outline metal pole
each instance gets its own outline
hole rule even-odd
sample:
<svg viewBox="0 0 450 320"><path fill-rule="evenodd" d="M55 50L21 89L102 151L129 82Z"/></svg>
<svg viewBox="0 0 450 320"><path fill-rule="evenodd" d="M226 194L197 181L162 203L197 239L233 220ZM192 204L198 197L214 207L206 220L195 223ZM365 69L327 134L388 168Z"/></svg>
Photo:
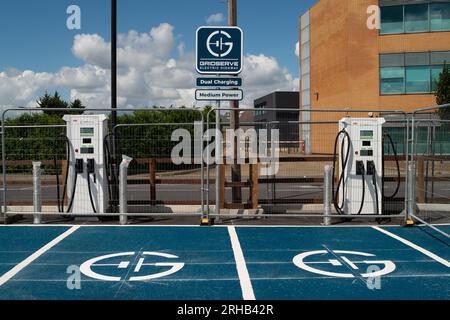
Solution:
<svg viewBox="0 0 450 320"><path fill-rule="evenodd" d="M230 129L235 130L240 127L239 124L239 101L230 101L230 107L232 110L230 116ZM229 26L237 26L237 0L228 0L228 22ZM241 182L241 166L238 164L232 164L231 167L232 182ZM242 202L242 190L240 186L232 186L232 199L233 203ZM234 159L238 159L238 142L236 137L233 150Z"/></svg>
<svg viewBox="0 0 450 320"><path fill-rule="evenodd" d="M204 121L203 114L200 112L202 114L201 129L201 139L196 143L200 143L201 147L200 161L201 161L200 167L201 177L201 211L203 218L205 214L204 199L204 194L205 190L204 183L204 164L203 155L204 145L204 141L203 137L205 124ZM194 130L195 132L195 127Z"/></svg>
<svg viewBox="0 0 450 320"><path fill-rule="evenodd" d="M405 164L406 168L405 181L405 189L406 195L405 193L404 207L406 214L406 220L408 220L408 205L409 201L408 198L409 192L408 188L409 182L409 167L410 161L414 161L414 125L415 127L414 118L414 113L411 118L406 114L406 148L405 153L406 159Z"/></svg>
<svg viewBox="0 0 450 320"><path fill-rule="evenodd" d="M111 0L111 105L112 113L111 117L112 123L113 128L117 123L117 110L116 112L117 106L117 0Z"/></svg>
<svg viewBox="0 0 450 320"><path fill-rule="evenodd" d="M206 176L206 186L207 184L206 191L206 203L207 217L209 220L210 212L210 199L209 195L210 191L210 164L209 153L207 157ZM209 128L210 130L210 121L209 116L210 118L210 114L208 111L206 120L207 124L206 127L207 137L207 141L209 144L210 140L210 133Z"/></svg>
<svg viewBox="0 0 450 320"><path fill-rule="evenodd" d="M2 132L2 180L3 194L3 198L2 211L5 225L7 222L7 198L6 200L7 194L6 172L7 168L6 163L6 157L5 136L5 115L7 110L6 110L2 112L2 119L1 123L2 127L1 134Z"/></svg>
<svg viewBox="0 0 450 320"><path fill-rule="evenodd" d="M42 210L41 191L41 162L33 162L33 199L34 213L35 211L33 222L35 224L41 224L41 214Z"/></svg>
<svg viewBox="0 0 450 320"><path fill-rule="evenodd" d="M117 0L111 0L111 117L112 129L117 125ZM112 138L112 150L111 165L113 172L116 177L119 169L118 166L117 143L117 136L114 134ZM113 185L112 192L113 197L117 198L119 191L117 185ZM113 211L116 212L117 207L113 206Z"/></svg>
<svg viewBox="0 0 450 320"><path fill-rule="evenodd" d="M323 198L324 210L324 214L323 225L328 226L331 224L331 208L332 190L331 185L332 187L332 168L330 165L326 165L324 171L324 188L323 192L324 192Z"/></svg>
<svg viewBox="0 0 450 320"><path fill-rule="evenodd" d="M408 170L407 175L408 173L407 191L408 205L406 212L406 220L411 220L411 215L415 215L416 205L415 183L416 173L416 165L415 161L411 161L408 166Z"/></svg>
<svg viewBox="0 0 450 320"><path fill-rule="evenodd" d="M127 197L127 173L129 165L133 158L129 157L125 155L122 155L122 161L120 165L119 190L119 195L120 219L120 224L123 225L127 224L127 214L128 210Z"/></svg>
<svg viewBox="0 0 450 320"><path fill-rule="evenodd" d="M216 166L215 189L215 214L220 215L221 206L220 208L221 200L221 189L222 179L225 179L221 175L221 163L223 158L222 153L222 140L220 137L221 130L220 109L221 105L220 101L217 102L218 108L216 115L215 124L216 131L216 135L215 140L216 146L215 150L216 154ZM216 223L220 223L220 217L216 217Z"/></svg>

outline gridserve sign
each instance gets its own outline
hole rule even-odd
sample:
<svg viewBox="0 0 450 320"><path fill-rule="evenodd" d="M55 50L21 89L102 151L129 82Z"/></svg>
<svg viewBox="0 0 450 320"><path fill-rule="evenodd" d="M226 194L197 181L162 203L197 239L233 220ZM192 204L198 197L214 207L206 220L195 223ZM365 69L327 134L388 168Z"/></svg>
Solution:
<svg viewBox="0 0 450 320"><path fill-rule="evenodd" d="M218 75L223 74L238 74L242 71L243 41L243 31L238 27L201 27L197 29L196 62L196 68L198 73L203 74L214 74Z"/></svg>

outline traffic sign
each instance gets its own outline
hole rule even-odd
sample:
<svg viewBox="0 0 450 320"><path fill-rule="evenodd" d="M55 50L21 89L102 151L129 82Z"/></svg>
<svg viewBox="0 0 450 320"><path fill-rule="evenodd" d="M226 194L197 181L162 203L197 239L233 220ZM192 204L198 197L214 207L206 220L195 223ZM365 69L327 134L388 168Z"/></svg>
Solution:
<svg viewBox="0 0 450 320"><path fill-rule="evenodd" d="M205 78L197 78L197 86L200 87L238 87L242 86L242 78L221 78L217 77L215 78L211 77Z"/></svg>
<svg viewBox="0 0 450 320"><path fill-rule="evenodd" d="M198 73L205 74L238 74L242 71L243 43L243 31L238 27L209 27L201 27L197 30L196 61L196 68Z"/></svg>
<svg viewBox="0 0 450 320"><path fill-rule="evenodd" d="M243 91L239 89L240 90L204 90L198 89L200 90L196 90L195 95L196 100L201 101L213 101L211 100L220 101L239 101L243 99Z"/></svg>

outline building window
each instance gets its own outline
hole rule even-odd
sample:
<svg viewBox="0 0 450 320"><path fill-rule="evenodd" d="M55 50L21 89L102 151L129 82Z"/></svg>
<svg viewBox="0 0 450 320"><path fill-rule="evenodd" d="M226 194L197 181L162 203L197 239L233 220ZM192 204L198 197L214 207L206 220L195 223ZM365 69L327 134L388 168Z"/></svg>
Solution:
<svg viewBox="0 0 450 320"><path fill-rule="evenodd" d="M381 80L381 90L382 94L400 94L404 93L404 67L384 67L386 68L381 68L380 72Z"/></svg>
<svg viewBox="0 0 450 320"><path fill-rule="evenodd" d="M410 66L406 68L406 93L430 93L430 66Z"/></svg>
<svg viewBox="0 0 450 320"><path fill-rule="evenodd" d="M431 31L443 31L450 30L450 3L435 3L430 5L430 23Z"/></svg>
<svg viewBox="0 0 450 320"><path fill-rule="evenodd" d="M439 80L440 74L442 73L444 65L439 65L437 66L432 66L431 69L431 84L432 90L434 93L437 89L437 83Z"/></svg>
<svg viewBox="0 0 450 320"><path fill-rule="evenodd" d="M381 34L389 34L402 33L404 32L403 15L403 6L391 6L387 7L381 7Z"/></svg>
<svg viewBox="0 0 450 320"><path fill-rule="evenodd" d="M428 4L420 4L416 5L408 5L404 7L405 32L409 33L410 32L424 32L429 31L428 14Z"/></svg>
<svg viewBox="0 0 450 320"><path fill-rule="evenodd" d="M387 5L383 6L380 0L381 10L381 27L380 34L385 35L390 34L411 33L437 31L450 31L450 1L435 3L431 0L430 3L417 4L397 5L391 6Z"/></svg>
<svg viewBox="0 0 450 320"><path fill-rule="evenodd" d="M440 73L442 72L444 63L450 63L450 51L441 51L437 52L407 53L380 54L380 94L384 95L407 94L432 94L436 89L436 82L439 78Z"/></svg>

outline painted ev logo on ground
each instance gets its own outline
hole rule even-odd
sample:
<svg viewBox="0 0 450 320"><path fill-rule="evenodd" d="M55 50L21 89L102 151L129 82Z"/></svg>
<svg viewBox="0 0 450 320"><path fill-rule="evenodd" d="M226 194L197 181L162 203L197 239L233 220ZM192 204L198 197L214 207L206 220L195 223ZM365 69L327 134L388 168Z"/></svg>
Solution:
<svg viewBox="0 0 450 320"><path fill-rule="evenodd" d="M178 259L179 257L171 254L156 252L143 252L139 253L133 252L125 252L105 255L91 259L85 262L80 266L80 270L84 275L94 279L105 281L119 281L123 280L134 281L145 281L168 276L177 272L184 267L184 263L170 261L166 262L153 262L156 256L158 261L162 258L165 259ZM125 273L125 276L118 275L117 273ZM127 259L118 259L118 257L127 257ZM160 268L169 268L161 272ZM152 262L144 262L147 260L152 260ZM157 272L154 272L156 266Z"/></svg>
<svg viewBox="0 0 450 320"><path fill-rule="evenodd" d="M221 30L213 32L208 38L207 41L207 48L210 54L215 57L219 57L223 58L229 55L233 48L233 44L231 35L228 32Z"/></svg>
<svg viewBox="0 0 450 320"><path fill-rule="evenodd" d="M293 262L297 267L310 272L331 277L346 278L352 278L360 276L364 278L371 278L384 276L394 271L396 267L392 261L388 260L377 260L367 259L361 260L361 257L376 257L372 254L363 252L339 250L318 250L316 251L310 251L299 254L293 258ZM374 272L359 273L360 267L357 265L365 265L365 268L360 268L366 271L368 266L378 265L382 265L383 267ZM354 273L336 272L338 270L343 271L351 269ZM327 260L327 255L332 257ZM359 259L355 259L355 255L359 257Z"/></svg>

